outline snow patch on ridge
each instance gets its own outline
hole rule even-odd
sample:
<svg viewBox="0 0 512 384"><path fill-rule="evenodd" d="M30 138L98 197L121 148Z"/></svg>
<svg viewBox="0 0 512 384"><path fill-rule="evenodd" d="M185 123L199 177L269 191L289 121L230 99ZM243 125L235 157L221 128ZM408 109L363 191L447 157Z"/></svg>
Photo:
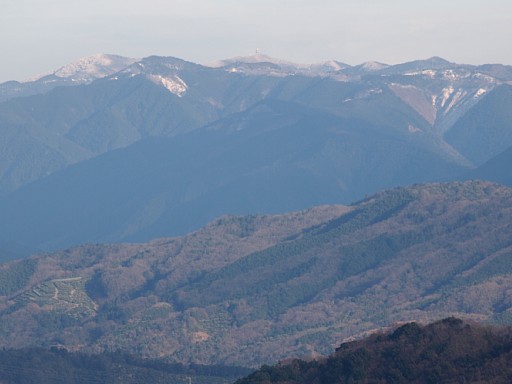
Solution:
<svg viewBox="0 0 512 384"><path fill-rule="evenodd" d="M422 130L410 124L409 123L408 130L411 133L418 133L422 132Z"/></svg>
<svg viewBox="0 0 512 384"><path fill-rule="evenodd" d="M346 68L346 66L342 65L339 63L333 60L330 60L323 63L317 64L317 66L322 66L326 67L331 68L335 71L338 71ZM316 65L312 65L313 67Z"/></svg>
<svg viewBox="0 0 512 384"><path fill-rule="evenodd" d="M166 77L159 75L148 75L148 78L156 84L160 85L164 87L172 93L181 98L188 90L188 86L179 76L175 75L171 77Z"/></svg>
<svg viewBox="0 0 512 384"><path fill-rule="evenodd" d="M416 71L408 72L404 73L404 76L420 76L418 75L426 76L432 79L434 79L437 74L437 71L432 69L428 69L426 70Z"/></svg>
<svg viewBox="0 0 512 384"><path fill-rule="evenodd" d="M248 64L269 63L274 64L280 66L287 66L299 68L306 68L309 66L304 64L300 64L292 62L271 57L267 55L259 53L248 56L240 56L229 59L219 60L212 63L205 65L214 68L219 68L234 64L244 63Z"/></svg>
<svg viewBox="0 0 512 384"><path fill-rule="evenodd" d="M375 61L368 61L370 62L365 62L360 65L361 68L365 70L370 72L373 71L378 71L389 67L389 65L385 64Z"/></svg>
<svg viewBox="0 0 512 384"><path fill-rule="evenodd" d="M371 96L383 93L383 89L381 88L373 88L371 89L367 89L362 91L358 93L352 98L348 98L343 100L342 103L350 102L356 100L364 99Z"/></svg>
<svg viewBox="0 0 512 384"><path fill-rule="evenodd" d="M482 80L488 83L496 83L496 79L493 77L489 75L480 73L474 73L472 77L476 79Z"/></svg>
<svg viewBox="0 0 512 384"><path fill-rule="evenodd" d="M481 88L475 93L474 98L476 99L482 96L487 93L487 90L482 88Z"/></svg>

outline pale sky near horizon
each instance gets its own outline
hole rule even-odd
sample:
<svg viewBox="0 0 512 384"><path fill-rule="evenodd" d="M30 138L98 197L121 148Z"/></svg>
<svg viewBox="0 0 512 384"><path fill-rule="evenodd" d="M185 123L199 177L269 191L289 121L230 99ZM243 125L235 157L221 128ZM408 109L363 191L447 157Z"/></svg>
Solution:
<svg viewBox="0 0 512 384"><path fill-rule="evenodd" d="M0 0L0 50L2 54L0 70L0 81L21 80L56 69L79 58L97 53L110 53L137 58L152 55L173 56L199 63L207 63L219 59L253 54L257 48L263 53L279 58L302 63L318 62L333 59L353 65L368 61L377 61L392 64L438 56L454 62L471 64L498 63L512 65L512 52L509 45L512 38L512 0L237 0Z"/></svg>

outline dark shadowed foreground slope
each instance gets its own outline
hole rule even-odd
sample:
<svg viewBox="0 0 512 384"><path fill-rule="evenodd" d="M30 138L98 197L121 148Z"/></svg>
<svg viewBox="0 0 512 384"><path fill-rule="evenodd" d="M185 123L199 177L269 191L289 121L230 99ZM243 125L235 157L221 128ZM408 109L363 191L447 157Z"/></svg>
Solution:
<svg viewBox="0 0 512 384"><path fill-rule="evenodd" d="M63 349L54 347L49 350L37 348L16 350L6 349L0 351L0 382L7 384L112 384L120 383L127 384L167 384L171 383L180 384L187 384L191 382L198 384L228 384L240 377L249 374L251 370L244 368L220 366L210 366L170 364L162 360L149 360L118 352L112 353L93 354L73 353Z"/></svg>
<svg viewBox="0 0 512 384"><path fill-rule="evenodd" d="M145 244L87 245L0 266L0 343L10 347L62 345L89 351L113 351L121 349L152 357L167 356L177 361L253 366L289 357L328 354L340 340L399 321L436 319L454 315L510 324L512 317L512 189L487 182L466 182L422 185L385 191L349 207L327 206L285 215L224 217L187 236L153 241Z"/></svg>
<svg viewBox="0 0 512 384"><path fill-rule="evenodd" d="M493 328L467 324L456 318L448 318L426 326L421 326L416 323L408 323L389 333L378 333L359 341L343 344L328 358L311 361L292 360L274 367L265 366L245 379L238 380L236 384L279 383L297 384L366 383L413 383L417 384L438 383L510 383L512 379L512 368L510 364L512 357L512 328Z"/></svg>

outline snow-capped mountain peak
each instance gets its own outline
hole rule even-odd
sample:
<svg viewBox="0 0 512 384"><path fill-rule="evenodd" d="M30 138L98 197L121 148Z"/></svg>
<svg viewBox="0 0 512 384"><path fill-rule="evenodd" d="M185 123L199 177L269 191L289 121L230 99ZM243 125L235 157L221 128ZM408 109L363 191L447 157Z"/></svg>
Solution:
<svg viewBox="0 0 512 384"><path fill-rule="evenodd" d="M307 67L309 65L300 64L276 58L260 53L255 53L257 54L246 56L238 56L233 58L220 60L213 62L207 66L218 68L223 67L235 64L253 64L268 63L280 66L303 68Z"/></svg>
<svg viewBox="0 0 512 384"><path fill-rule="evenodd" d="M124 57L116 55L102 54L97 54L82 58L76 61L66 65L58 69L52 73L46 74L27 81L30 82L41 80L49 76L54 76L63 79L69 80L79 84L83 84L108 76L117 72L136 62L136 59Z"/></svg>
<svg viewBox="0 0 512 384"><path fill-rule="evenodd" d="M326 74L337 72L345 69L350 67L349 65L335 60L329 60L323 62L317 63L310 65L310 70L314 72L321 73L328 73Z"/></svg>
<svg viewBox="0 0 512 384"><path fill-rule="evenodd" d="M362 63L359 67L364 70L370 72L374 71L378 71L386 68L390 66L389 65L375 61L370 61L368 62Z"/></svg>

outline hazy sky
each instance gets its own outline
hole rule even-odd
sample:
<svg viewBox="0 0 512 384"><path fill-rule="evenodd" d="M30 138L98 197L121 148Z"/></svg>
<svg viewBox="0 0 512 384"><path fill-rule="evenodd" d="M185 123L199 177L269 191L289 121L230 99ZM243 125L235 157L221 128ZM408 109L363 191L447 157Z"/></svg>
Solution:
<svg viewBox="0 0 512 384"><path fill-rule="evenodd" d="M226 0L0 0L0 50L2 54L0 68L0 82L11 79L22 80L33 75L52 70L81 57L97 53L113 53L133 57L141 57L154 54L179 57L193 62L206 63L223 58L253 54L258 47L262 53L288 60L307 63L334 59L351 64L374 60L391 64L435 56L461 63L479 64L493 62L512 64L512 0Z"/></svg>

